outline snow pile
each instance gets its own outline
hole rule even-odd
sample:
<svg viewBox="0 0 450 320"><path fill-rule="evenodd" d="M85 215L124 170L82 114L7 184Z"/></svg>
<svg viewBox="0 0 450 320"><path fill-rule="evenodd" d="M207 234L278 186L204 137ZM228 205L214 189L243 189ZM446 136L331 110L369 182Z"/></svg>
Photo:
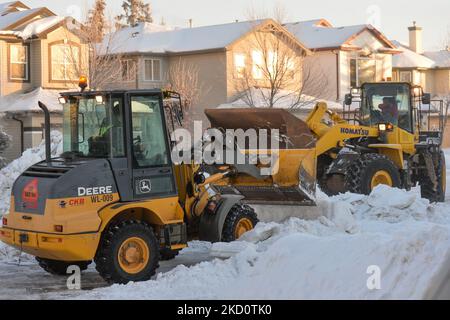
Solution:
<svg viewBox="0 0 450 320"><path fill-rule="evenodd" d="M18 36L25 40L37 35L38 35L60 23L68 18L61 16L51 16L45 18L39 19L28 24L24 29L24 30L18 33Z"/></svg>
<svg viewBox="0 0 450 320"><path fill-rule="evenodd" d="M328 204L321 207L324 213L319 219L308 221L293 217L282 223L261 223L252 231L244 235L241 240L230 244L219 243L211 246L211 255L222 258L232 257L226 260L216 259L190 267L181 265L169 272L157 275L156 279L147 282L118 285L82 294L82 299L302 299L420 299L433 297L439 289L442 275L447 273L450 260L450 208L448 204L431 204L426 200L420 198L414 190L409 192L380 186L369 196L347 194L328 199ZM380 271L380 289L373 288L373 283L374 270Z"/></svg>
<svg viewBox="0 0 450 320"><path fill-rule="evenodd" d="M50 90L39 87L30 92L24 93L14 93L0 98L0 112L8 112L31 111L41 111L38 105L39 101L43 102L48 108L50 112L62 112L62 106L58 100L59 96L59 92L55 90Z"/></svg>
<svg viewBox="0 0 450 320"><path fill-rule="evenodd" d="M9 211L10 195L11 189L14 182L20 175L21 173L34 164L41 161L45 158L45 143L43 140L38 147L26 150L21 157L12 162L0 171L0 217ZM62 134L57 131L51 131L51 152L52 156L58 156L62 151Z"/></svg>

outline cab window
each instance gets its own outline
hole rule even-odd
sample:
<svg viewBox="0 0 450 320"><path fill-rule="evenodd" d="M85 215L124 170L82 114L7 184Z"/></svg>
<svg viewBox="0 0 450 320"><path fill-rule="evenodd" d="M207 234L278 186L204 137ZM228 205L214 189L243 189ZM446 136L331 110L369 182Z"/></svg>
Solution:
<svg viewBox="0 0 450 320"><path fill-rule="evenodd" d="M140 167L152 167L165 166L169 165L169 155L166 140L167 139L163 124L163 115L161 109L159 96L132 96L131 101L133 140L133 153L135 166Z"/></svg>
<svg viewBox="0 0 450 320"><path fill-rule="evenodd" d="M368 125L375 125L381 123L390 123L407 131L412 131L412 115L410 103L410 88L405 84L392 85L392 84L383 85L377 84L368 84L363 86L363 100L362 113L363 124Z"/></svg>

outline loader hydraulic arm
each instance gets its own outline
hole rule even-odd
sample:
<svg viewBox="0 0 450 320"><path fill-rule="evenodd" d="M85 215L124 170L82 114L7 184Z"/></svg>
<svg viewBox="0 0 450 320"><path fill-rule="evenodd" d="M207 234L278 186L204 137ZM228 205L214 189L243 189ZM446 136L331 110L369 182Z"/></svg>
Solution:
<svg viewBox="0 0 450 320"><path fill-rule="evenodd" d="M333 126L328 125L323 121L326 114L328 114L329 118L334 124L346 122L338 114L330 110L325 102L318 102L313 111L308 115L306 122L311 131L319 138L325 135Z"/></svg>

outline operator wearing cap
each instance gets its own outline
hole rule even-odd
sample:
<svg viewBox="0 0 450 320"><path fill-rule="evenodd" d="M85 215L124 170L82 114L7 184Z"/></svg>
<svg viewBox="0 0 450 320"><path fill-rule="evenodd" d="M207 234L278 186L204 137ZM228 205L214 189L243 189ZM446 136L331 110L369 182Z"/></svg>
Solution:
<svg viewBox="0 0 450 320"><path fill-rule="evenodd" d="M398 108L397 103L394 97L384 97L383 99L383 103L378 106L378 107L381 111L384 120L387 122L397 125L398 121Z"/></svg>

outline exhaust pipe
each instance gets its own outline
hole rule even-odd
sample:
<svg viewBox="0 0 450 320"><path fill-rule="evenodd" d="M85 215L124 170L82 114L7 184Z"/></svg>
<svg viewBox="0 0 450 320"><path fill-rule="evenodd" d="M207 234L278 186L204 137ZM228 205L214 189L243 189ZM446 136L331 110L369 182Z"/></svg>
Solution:
<svg viewBox="0 0 450 320"><path fill-rule="evenodd" d="M50 113L46 105L40 101L38 101L39 108L44 112L45 130L44 134L45 142L45 149L46 161L49 165L51 162L51 152L50 131Z"/></svg>

